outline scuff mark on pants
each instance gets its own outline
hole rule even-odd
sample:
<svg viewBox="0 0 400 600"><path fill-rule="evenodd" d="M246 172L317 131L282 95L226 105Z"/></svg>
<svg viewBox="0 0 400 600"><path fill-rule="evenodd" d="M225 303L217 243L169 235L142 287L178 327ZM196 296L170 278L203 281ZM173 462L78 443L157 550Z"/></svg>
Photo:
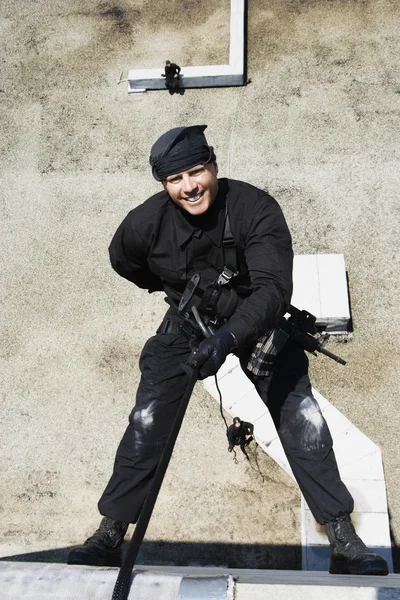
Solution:
<svg viewBox="0 0 400 600"><path fill-rule="evenodd" d="M301 403L296 413L296 419L301 427L301 435L300 444L302 449L306 451L314 450L325 447L327 442L330 437L329 429L325 420L316 401L312 396L307 396Z"/></svg>
<svg viewBox="0 0 400 600"><path fill-rule="evenodd" d="M154 421L154 417L156 400L152 400L146 407L140 409L136 408L132 411L130 420L133 427L133 433L134 443L136 448L146 442L146 437L150 434Z"/></svg>
<svg viewBox="0 0 400 600"><path fill-rule="evenodd" d="M328 448L332 445L332 441L328 426L316 400L311 396L307 396L302 399L297 408L294 412L286 416L286 419L282 419L279 433L283 443L299 450L307 452L317 450L324 448Z"/></svg>

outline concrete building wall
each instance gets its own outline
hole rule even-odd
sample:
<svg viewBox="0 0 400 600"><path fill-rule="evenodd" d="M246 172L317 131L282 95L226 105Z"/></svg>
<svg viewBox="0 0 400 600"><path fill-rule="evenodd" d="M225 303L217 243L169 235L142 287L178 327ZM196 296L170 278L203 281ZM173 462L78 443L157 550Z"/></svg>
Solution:
<svg viewBox="0 0 400 600"><path fill-rule="evenodd" d="M0 549L3 556L62 548L81 541L99 523L95 505L112 467L114 452L134 401L140 350L160 321L166 306L160 294L149 295L119 278L108 265L107 245L124 214L160 188L151 178L147 161L151 144L164 130L183 124L208 123L208 141L216 148L221 175L246 180L267 190L279 200L292 231L295 253L344 253L348 269L355 330L354 339L339 351L350 364L344 369L326 359L310 359L314 385L383 450L393 531L400 537L398 418L400 326L398 228L399 150L398 3L390 0L331 1L327 0L249 2L248 87L237 89L187 90L182 97L159 91L128 98L125 84L116 86L121 69L162 66L166 58L185 64L220 64L226 60L228 46L229 2L169 2L149 3L126 0L117 5L106 2L3 2L0 8L1 53L0 94L2 308L2 383L1 442L2 464ZM202 544L216 561L215 544L236 544L236 560L265 568L299 568L299 495L290 481L267 457L259 456L260 476L255 463L234 465L227 453L223 424L214 401L198 385L150 527L148 539ZM160 560L171 560L157 544L148 546ZM194 548L188 560L199 561L199 546ZM239 544L261 545L241 553Z"/></svg>

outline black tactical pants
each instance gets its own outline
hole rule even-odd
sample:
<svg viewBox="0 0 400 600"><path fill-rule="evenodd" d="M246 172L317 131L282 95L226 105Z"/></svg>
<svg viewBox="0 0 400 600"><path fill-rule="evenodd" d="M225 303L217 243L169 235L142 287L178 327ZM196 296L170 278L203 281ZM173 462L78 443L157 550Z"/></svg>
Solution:
<svg viewBox="0 0 400 600"><path fill-rule="evenodd" d="M179 334L164 334L158 333L145 344L140 360L141 378L137 393L136 404L129 418L129 424L117 450L113 474L98 504L101 514L121 521L136 523L181 399L186 388L188 376L179 365L186 361L190 353L188 340ZM353 510L353 499L340 478L332 446L332 441L328 427L311 392L311 387L308 375L308 360L303 350L293 342L288 342L278 357L272 376L258 378L245 371L254 383L259 394L270 410L294 475L316 520L322 524ZM242 368L247 363L247 356L241 356Z"/></svg>
<svg viewBox="0 0 400 600"><path fill-rule="evenodd" d="M180 85L179 78L179 74L177 78L172 75L167 75L165 78L165 87L171 91L175 91L179 90Z"/></svg>
<svg viewBox="0 0 400 600"><path fill-rule="evenodd" d="M242 452L246 457L248 460L249 458L245 447L248 446L253 439L252 436L249 440L242 439L238 445L239 445Z"/></svg>

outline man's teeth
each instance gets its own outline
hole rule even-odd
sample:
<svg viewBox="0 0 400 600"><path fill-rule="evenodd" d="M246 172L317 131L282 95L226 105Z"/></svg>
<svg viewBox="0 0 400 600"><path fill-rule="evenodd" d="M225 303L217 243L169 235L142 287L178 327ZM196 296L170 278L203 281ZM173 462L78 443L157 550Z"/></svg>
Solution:
<svg viewBox="0 0 400 600"><path fill-rule="evenodd" d="M199 194L193 197L186 198L187 201L190 202L195 202L199 200L201 196L201 194Z"/></svg>

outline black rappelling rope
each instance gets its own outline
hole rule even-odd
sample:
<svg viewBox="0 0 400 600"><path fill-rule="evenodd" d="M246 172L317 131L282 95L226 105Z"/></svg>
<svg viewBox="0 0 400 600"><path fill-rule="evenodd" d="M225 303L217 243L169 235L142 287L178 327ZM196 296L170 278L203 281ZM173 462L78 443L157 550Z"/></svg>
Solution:
<svg viewBox="0 0 400 600"><path fill-rule="evenodd" d="M260 468L258 461L257 455L257 451L259 447L259 445L256 441L256 448L252 451L255 462L257 468L255 469L250 463L250 467L254 470L258 472L262 479L263 484L265 480L265 477Z"/></svg>
<svg viewBox="0 0 400 600"><path fill-rule="evenodd" d="M127 600L130 588L132 572L137 555L147 529L162 482L170 460L177 437L191 396L199 375L198 370L187 365L182 365L184 369L189 375L189 380L183 397L177 411L169 436L153 478L150 488L143 506L127 551L118 575L113 592L112 600Z"/></svg>
<svg viewBox="0 0 400 600"><path fill-rule="evenodd" d="M219 396L219 403L220 411L221 415L226 427L226 432L228 432L228 425L225 417L223 413L222 396L219 386L218 382L217 375L214 375L215 383ZM257 468L254 468L250 463L250 467L254 470L258 472L262 479L263 484L264 483L265 477L262 472L259 465L257 455L257 450L259 446L255 439L256 447L253 451L253 455L255 462ZM234 448L233 449L234 456L233 460L235 464L238 464L237 454Z"/></svg>
<svg viewBox="0 0 400 600"><path fill-rule="evenodd" d="M221 415L226 427L226 432L228 435L228 425L225 417L223 413L222 398L222 394L220 390L218 382L217 375L214 376L215 380L216 388L218 392L220 401L219 403L220 411ZM232 449L234 454L233 460L235 464L238 464L238 461L236 452L234 448Z"/></svg>

